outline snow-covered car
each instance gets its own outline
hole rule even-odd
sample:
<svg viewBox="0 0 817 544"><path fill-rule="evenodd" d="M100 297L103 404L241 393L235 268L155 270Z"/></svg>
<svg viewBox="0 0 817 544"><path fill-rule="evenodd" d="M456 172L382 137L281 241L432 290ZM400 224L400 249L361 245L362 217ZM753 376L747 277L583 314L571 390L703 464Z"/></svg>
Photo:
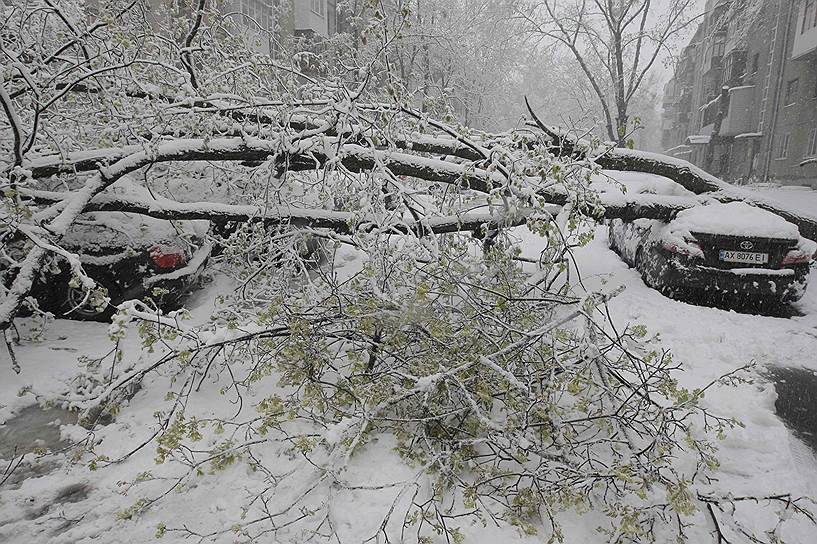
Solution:
<svg viewBox="0 0 817 544"><path fill-rule="evenodd" d="M645 219L630 221L614 220L609 223L609 245L629 264L638 270L647 284L671 296L680 297L702 296L709 300L754 304L769 302L784 303L798 300L804 293L810 268L817 244L800 236L797 226L772 213L743 202L730 202L701 205L679 212L674 220L667 222ZM656 183L624 184L639 193L670 194L683 197L685 189L668 187L669 179Z"/></svg>
<svg viewBox="0 0 817 544"><path fill-rule="evenodd" d="M135 214L119 212L96 212L83 215L71 228L60 244L66 250L78 255L84 272L98 284L107 290L109 304L101 304L98 297L89 296L89 291L72 277L71 268L65 257L56 257L40 271L31 292L41 309L52 312L55 316L91 320L108 320L115 311L115 306L122 301L149 296L163 307L175 305L196 283L211 254L212 245L204 240L209 223L205 221L166 221ZM6 285L10 283L16 273L16 268L0 260L0 276ZM23 249L21 240L16 243L18 251Z"/></svg>

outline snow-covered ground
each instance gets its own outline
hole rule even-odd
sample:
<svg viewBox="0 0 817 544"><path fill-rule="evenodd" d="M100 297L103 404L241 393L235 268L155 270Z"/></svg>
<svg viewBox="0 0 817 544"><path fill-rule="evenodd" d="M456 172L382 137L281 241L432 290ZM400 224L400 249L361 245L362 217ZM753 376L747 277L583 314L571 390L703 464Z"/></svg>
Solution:
<svg viewBox="0 0 817 544"><path fill-rule="evenodd" d="M115 543L152 541L160 524L188 526L195 531L229 526L240 518L242 501L250 485L250 469L240 465L190 482L184 494L172 493L159 507L133 519L123 519L122 512L134 504L126 483L151 466L155 448L147 447L122 463L93 471L85 464L60 466L40 477L32 477L17 485L0 490L0 542L11 544L38 542L71 543L94 542ZM817 271L811 274L812 287L797 306L802 315L790 318L765 317L691 305L666 298L643 284L639 276L607 248L606 228L600 227L593 242L576 253L586 288L591 291L626 286L626 290L609 304L615 322L646 325L684 366L678 378L684 387L699 387L749 362L765 365L817 367ZM784 492L799 495L817 494L817 458L781 422L774 414L775 389L759 372L754 383L712 390L704 401L715 413L737 417L745 425L730 432L720 444L718 481L713 490L728 490L735 495L763 496ZM46 328L42 339L22 345L17 352L24 372L17 377L5 362L0 368L0 421L36 401L31 395L17 396L17 392L29 384L52 384L53 392L61 392L63 381L78 372L77 359L82 356L99 357L110 349L106 324L61 321ZM112 458L135 447L155 421L153 411L162 400L148 385L123 410L115 423L96 432L97 449ZM359 542L377 532L376 524L393 499L387 490L351 493L332 514L342 542ZM373 486L409 474L385 440L367 449L345 476ZM475 525L464 530L466 542L541 541L539 537L524 537L516 528ZM189 301L194 320L208 316L215 294L226 286L219 280L196 293ZM815 526L794 523L784 534L788 542L807 544L817 541ZM575 524L567 542L592 542L599 538L593 528ZM702 513L696 518L701 528L687 530L692 542L714 542ZM524 254L536 256L538 239L521 231ZM54 500L72 484L84 484L83 491L69 500ZM126 357L135 353L133 334L124 341ZM64 436L79 436L79 427L63 426ZM162 541L183 541L179 535L167 533ZM221 541L231 542L234 535L228 532ZM116 434L120 443L105 441ZM134 443L121 443L121 437L129 437Z"/></svg>
<svg viewBox="0 0 817 544"><path fill-rule="evenodd" d="M627 285L625 292L609 303L615 322L646 324L651 332L659 333L663 342L683 363L684 372L678 378L687 387L701 386L730 370L754 361L760 369L766 365L804 367L817 370L817 288L808 289L803 299L795 305L804 315L787 318L760 316L698 306L672 300L645 286L636 271L631 269L606 247L605 234L601 228L591 245L577 255L587 285ZM739 418L746 426L731 433L722 444L721 461L724 472L733 478L728 487L739 493L777 487L798 489L805 493L817 491L817 461L811 451L790 433L774 415L775 390L772 384L759 377L752 386L720 389L707 397L709 405ZM817 285L817 271L813 271L809 278L813 288Z"/></svg>

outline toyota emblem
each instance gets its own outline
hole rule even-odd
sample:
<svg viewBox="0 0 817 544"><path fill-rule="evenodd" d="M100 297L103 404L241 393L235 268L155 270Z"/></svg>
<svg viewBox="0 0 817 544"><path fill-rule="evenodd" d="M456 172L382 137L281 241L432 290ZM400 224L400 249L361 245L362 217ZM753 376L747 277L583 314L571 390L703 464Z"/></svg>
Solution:
<svg viewBox="0 0 817 544"><path fill-rule="evenodd" d="M754 245L751 241L745 240L747 241L742 241L740 244L740 248L744 250L749 250L753 249Z"/></svg>

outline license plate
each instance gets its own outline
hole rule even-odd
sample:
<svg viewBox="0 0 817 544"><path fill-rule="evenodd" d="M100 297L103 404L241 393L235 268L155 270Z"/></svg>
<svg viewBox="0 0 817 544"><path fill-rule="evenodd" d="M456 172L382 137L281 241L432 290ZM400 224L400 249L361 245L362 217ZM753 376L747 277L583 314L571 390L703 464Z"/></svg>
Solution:
<svg viewBox="0 0 817 544"><path fill-rule="evenodd" d="M769 259L768 253L751 252L728 250L719 250L719 258L721 261L737 263L754 264L767 264Z"/></svg>

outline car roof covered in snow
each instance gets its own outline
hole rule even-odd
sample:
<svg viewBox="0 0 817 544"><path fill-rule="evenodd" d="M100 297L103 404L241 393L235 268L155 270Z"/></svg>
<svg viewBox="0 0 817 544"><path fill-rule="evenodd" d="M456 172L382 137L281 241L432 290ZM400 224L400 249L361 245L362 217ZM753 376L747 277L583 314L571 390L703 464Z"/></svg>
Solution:
<svg viewBox="0 0 817 544"><path fill-rule="evenodd" d="M713 203L703 206L699 206L679 212L676 217L670 224L672 230L678 232L701 233L740 236L798 240L800 236L798 227L775 214L743 202L731 202L727 203Z"/></svg>
<svg viewBox="0 0 817 544"><path fill-rule="evenodd" d="M87 253L106 253L112 250L120 251L129 247L133 249L142 249L158 243L171 243L182 235L201 236L206 233L208 221L179 221L173 222L149 217L139 214L120 212L94 212L82 215L66 234L61 243L67 247Z"/></svg>
<svg viewBox="0 0 817 544"><path fill-rule="evenodd" d="M134 213L107 211L83 213L78 220L73 224L61 242L65 247L85 253L108 253L113 250L120 251L128 248L143 249L155 244L172 243L182 237L204 237L209 227L209 221L203 220L168 221ZM134 199L150 202L154 200L153 195L144 187L137 184L128 176L124 176L108 189L107 194L127 196Z"/></svg>

